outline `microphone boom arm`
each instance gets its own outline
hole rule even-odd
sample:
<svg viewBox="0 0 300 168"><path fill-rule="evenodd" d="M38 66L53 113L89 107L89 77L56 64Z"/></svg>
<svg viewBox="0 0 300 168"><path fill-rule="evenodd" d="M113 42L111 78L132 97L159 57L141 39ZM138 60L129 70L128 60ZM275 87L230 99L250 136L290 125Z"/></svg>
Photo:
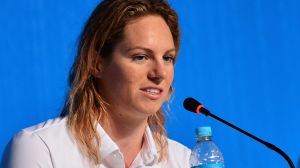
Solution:
<svg viewBox="0 0 300 168"><path fill-rule="evenodd" d="M292 161L287 154L280 149L274 145L259 138L251 134L236 126L226 121L211 113L211 112L204 108L201 108L201 113L202 113L206 116L210 116L219 121L223 123L240 132L246 135L259 142L263 144L269 148L280 154L288 163L290 167L291 168L295 168L295 167Z"/></svg>

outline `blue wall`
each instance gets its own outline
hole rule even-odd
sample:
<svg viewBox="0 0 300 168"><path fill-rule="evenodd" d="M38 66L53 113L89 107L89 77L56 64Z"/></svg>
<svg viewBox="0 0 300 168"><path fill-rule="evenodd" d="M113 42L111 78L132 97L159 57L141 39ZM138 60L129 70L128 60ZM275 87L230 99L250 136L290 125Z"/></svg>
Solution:
<svg viewBox="0 0 300 168"><path fill-rule="evenodd" d="M185 111L182 106L182 101L187 97L192 96L196 98L215 114L276 145L288 153L296 165L300 168L300 112L299 108L300 98L300 1L290 0L241 1L237 0L221 1L202 0L196 1L180 1L172 0L171 4L179 12L182 35L182 40L178 63L176 64L175 91L172 107L166 126L169 136L192 148L194 144L194 127L208 125L212 126L214 133L214 139L223 153L227 168L261 168L266 167L279 168L288 167L284 159L272 151L216 121L210 118L193 114ZM32 0L17 0L13 1L3 0L0 7L0 154L10 138L20 129L37 123L58 115L62 106L67 86L67 75L75 54L78 36L87 17L98 2L97 0L54 0L50 1Z"/></svg>

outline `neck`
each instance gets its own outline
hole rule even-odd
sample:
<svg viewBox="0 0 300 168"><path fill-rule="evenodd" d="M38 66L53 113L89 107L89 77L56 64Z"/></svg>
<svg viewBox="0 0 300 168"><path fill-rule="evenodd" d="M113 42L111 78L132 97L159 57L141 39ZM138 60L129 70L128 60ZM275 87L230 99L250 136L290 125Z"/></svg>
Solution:
<svg viewBox="0 0 300 168"><path fill-rule="evenodd" d="M126 165L130 165L133 161L141 149L142 147L143 142L143 138L147 124L147 118L141 119L131 119L131 121L127 115L127 117L120 114L116 114L111 111L110 115L105 123L104 122L100 123L107 133L118 146L120 149L124 157Z"/></svg>

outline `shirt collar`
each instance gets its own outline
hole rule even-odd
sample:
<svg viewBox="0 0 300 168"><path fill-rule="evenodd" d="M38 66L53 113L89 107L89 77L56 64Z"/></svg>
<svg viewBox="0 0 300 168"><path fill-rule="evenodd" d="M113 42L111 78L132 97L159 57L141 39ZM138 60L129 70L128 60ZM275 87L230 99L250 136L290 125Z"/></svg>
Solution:
<svg viewBox="0 0 300 168"><path fill-rule="evenodd" d="M142 148L137 157L141 157L142 161L143 161L144 165L152 165L156 163L158 159L158 154L155 141L153 137L151 129L147 125L144 135L143 144ZM100 142L100 155L102 160L104 160L109 156L118 151L120 152L120 150L116 143L114 142L101 126L100 124L97 124L97 130L99 134L101 139Z"/></svg>
<svg viewBox="0 0 300 168"><path fill-rule="evenodd" d="M146 128L146 130L144 136L144 140L142 148L140 152L140 155L145 165L152 165L156 163L158 159L158 152L156 146L155 139L154 141L153 135L151 130L148 125Z"/></svg>
<svg viewBox="0 0 300 168"><path fill-rule="evenodd" d="M117 145L110 137L101 126L100 124L97 124L97 130L99 134L100 138L100 156L103 161L107 156L108 156L114 152L117 151L119 151L119 147Z"/></svg>

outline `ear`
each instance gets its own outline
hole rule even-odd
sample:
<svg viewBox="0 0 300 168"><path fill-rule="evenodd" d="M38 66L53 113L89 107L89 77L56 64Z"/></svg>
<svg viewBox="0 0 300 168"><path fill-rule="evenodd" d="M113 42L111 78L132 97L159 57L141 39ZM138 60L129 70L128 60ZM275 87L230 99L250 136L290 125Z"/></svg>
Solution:
<svg viewBox="0 0 300 168"><path fill-rule="evenodd" d="M96 60L95 58L93 62L92 61L92 66L91 71L93 72L91 72L94 77L97 78L102 78L103 68L103 62L101 58L101 56L97 56Z"/></svg>

